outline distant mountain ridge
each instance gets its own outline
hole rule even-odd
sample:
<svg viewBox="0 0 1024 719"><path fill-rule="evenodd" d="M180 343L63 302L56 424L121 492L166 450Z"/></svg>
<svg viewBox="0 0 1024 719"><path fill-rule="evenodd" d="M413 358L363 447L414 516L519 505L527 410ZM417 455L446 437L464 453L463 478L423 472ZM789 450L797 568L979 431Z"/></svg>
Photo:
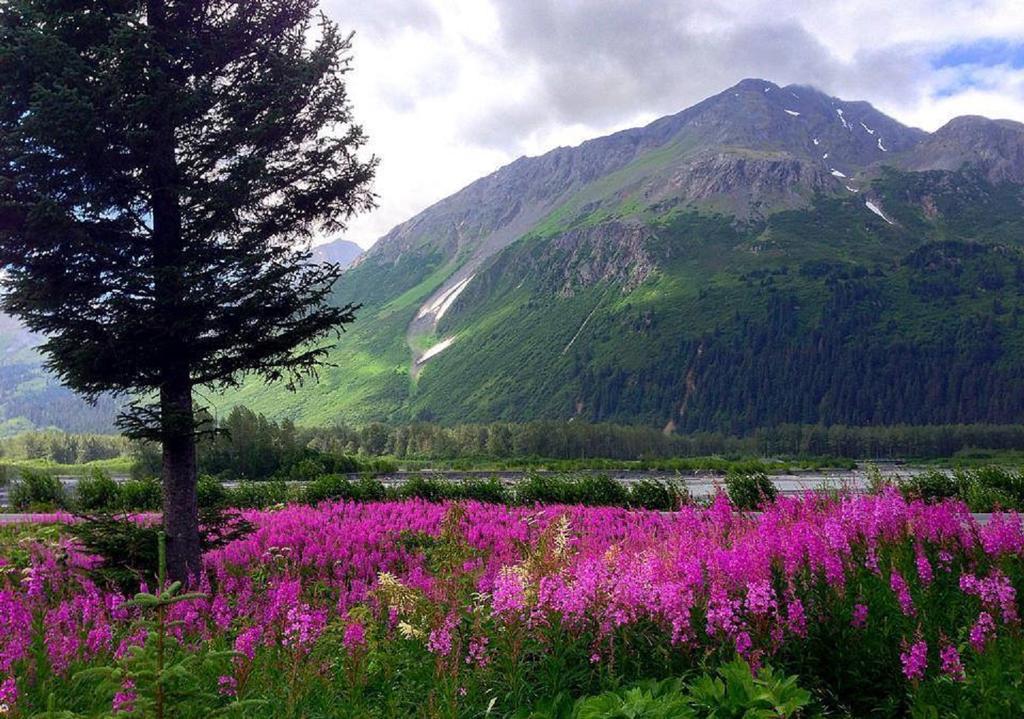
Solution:
<svg viewBox="0 0 1024 719"><path fill-rule="evenodd" d="M344 269L349 267L363 252L362 248L356 243L342 239L337 239L317 245L312 248L313 259L318 262L337 264Z"/></svg>
<svg viewBox="0 0 1024 719"><path fill-rule="evenodd" d="M958 117L932 134L903 125L864 102L845 101L809 87L749 79L689 108L646 125L512 162L440 201L387 233L340 279L335 300L363 304L358 322L340 340L319 383L294 394L252 383L220 399L305 423L431 420L450 422L546 418L647 423L671 429L743 432L777 423L870 424L1018 421L1024 407L1024 326L1024 260L1024 126L1013 121Z"/></svg>

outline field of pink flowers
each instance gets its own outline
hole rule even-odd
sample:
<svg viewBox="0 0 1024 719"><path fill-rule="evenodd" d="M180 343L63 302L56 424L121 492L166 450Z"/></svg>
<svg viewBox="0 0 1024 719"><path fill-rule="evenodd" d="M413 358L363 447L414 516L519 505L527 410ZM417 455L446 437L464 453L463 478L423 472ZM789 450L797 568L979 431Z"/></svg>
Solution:
<svg viewBox="0 0 1024 719"><path fill-rule="evenodd" d="M47 709L78 715L151 716L154 651L175 667L159 688L176 716L209 716L216 712L245 716L456 717L530 715L528 710L561 693L579 697L647 678L683 676L742 656L754 669L766 664L794 675L815 695L814 710L830 716L1019 716L1024 710L1024 654L1018 597L1024 575L1024 530L1017 514L998 515L980 527L962 504L909 502L892 490L875 496L781 498L756 515L737 513L721 495L711 505L664 513L605 508L404 502L324 504L245 513L255 530L208 555L194 595L157 610L95 580L96 559L83 554L59 528L8 531L0 545L0 711L27 717ZM168 625L154 629L155 610Z"/></svg>

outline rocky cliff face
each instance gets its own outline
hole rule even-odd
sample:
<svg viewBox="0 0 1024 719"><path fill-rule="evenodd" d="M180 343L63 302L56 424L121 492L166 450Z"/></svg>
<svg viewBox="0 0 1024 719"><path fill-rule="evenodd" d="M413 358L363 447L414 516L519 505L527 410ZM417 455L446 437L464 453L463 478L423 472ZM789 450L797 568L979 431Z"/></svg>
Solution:
<svg viewBox="0 0 1024 719"><path fill-rule="evenodd" d="M980 171L991 181L996 183L1006 181L1017 183L1024 182L1024 124L1007 120L996 120L975 116L963 116L952 120L914 147L900 163L905 168L917 171L939 170L954 171L966 166Z"/></svg>

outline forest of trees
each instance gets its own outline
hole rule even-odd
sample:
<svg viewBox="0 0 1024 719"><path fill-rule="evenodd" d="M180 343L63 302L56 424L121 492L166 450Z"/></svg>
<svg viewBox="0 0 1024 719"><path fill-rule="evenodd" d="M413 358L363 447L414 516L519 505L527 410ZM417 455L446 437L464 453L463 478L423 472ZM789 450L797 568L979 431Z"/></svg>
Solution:
<svg viewBox="0 0 1024 719"><path fill-rule="evenodd" d="M391 426L375 422L359 428L342 425L326 428L299 428L289 420L276 421L240 406L219 420L207 419L207 432L199 444L198 465L201 473L227 478L268 479L272 477L301 479L323 473L386 469L389 465L373 463L374 458L435 461L490 460L511 464L533 458L568 460L605 459L627 461L717 456L746 457L888 459L919 459L946 458L974 450L1003 451L1024 450L1024 425L964 425L855 427L785 424L736 437L719 433L667 434L653 427L567 422L492 423L449 426L427 423ZM42 459L64 464L128 455L135 457L138 473L153 475L159 472L159 447L113 436L68 434L52 431L26 433L0 441L0 460Z"/></svg>
<svg viewBox="0 0 1024 719"><path fill-rule="evenodd" d="M1024 310L1024 258L1003 248L951 242L933 243L908 255L897 269L875 269L831 263L806 263L798 270L760 278L752 273L744 278L757 287L765 309L736 315L715 330L681 340L671 351L679 361L650 363L634 370L611 363L597 369L582 367L580 395L591 419L614 422L672 417L682 433L712 430L747 436L759 428L785 424L868 426L1014 423L1024 416L1024 366L1016 350L1024 331L1019 319ZM811 291L827 293L822 309L809 312ZM653 353L657 357L670 356L669 349Z"/></svg>
<svg viewBox="0 0 1024 719"><path fill-rule="evenodd" d="M133 442L121 436L106 434L76 434L55 430L25 432L11 437L0 439L0 463L4 460L42 460L59 464L82 464L99 460L110 459L128 454L133 450Z"/></svg>

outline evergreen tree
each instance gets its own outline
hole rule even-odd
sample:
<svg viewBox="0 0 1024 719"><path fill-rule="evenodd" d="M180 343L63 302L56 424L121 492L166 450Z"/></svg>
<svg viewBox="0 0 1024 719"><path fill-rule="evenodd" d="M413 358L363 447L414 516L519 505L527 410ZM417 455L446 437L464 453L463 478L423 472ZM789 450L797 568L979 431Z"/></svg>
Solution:
<svg viewBox="0 0 1024 719"><path fill-rule="evenodd" d="M315 231L337 232L354 213L373 206L369 188L376 161L356 155L365 138L353 121L343 78L349 66L350 37L315 12L316 0L102 0L98 2L8 0L0 8L0 269L7 277L2 307L48 338L43 347L51 367L67 385L92 399L106 392L155 399L132 404L120 420L127 434L160 441L170 577L183 579L200 568L196 508L196 420L193 388L231 385L247 374L293 383L314 372L326 350L323 341L353 319L355 306L331 306L329 294L340 269L310 262L309 241Z"/></svg>

